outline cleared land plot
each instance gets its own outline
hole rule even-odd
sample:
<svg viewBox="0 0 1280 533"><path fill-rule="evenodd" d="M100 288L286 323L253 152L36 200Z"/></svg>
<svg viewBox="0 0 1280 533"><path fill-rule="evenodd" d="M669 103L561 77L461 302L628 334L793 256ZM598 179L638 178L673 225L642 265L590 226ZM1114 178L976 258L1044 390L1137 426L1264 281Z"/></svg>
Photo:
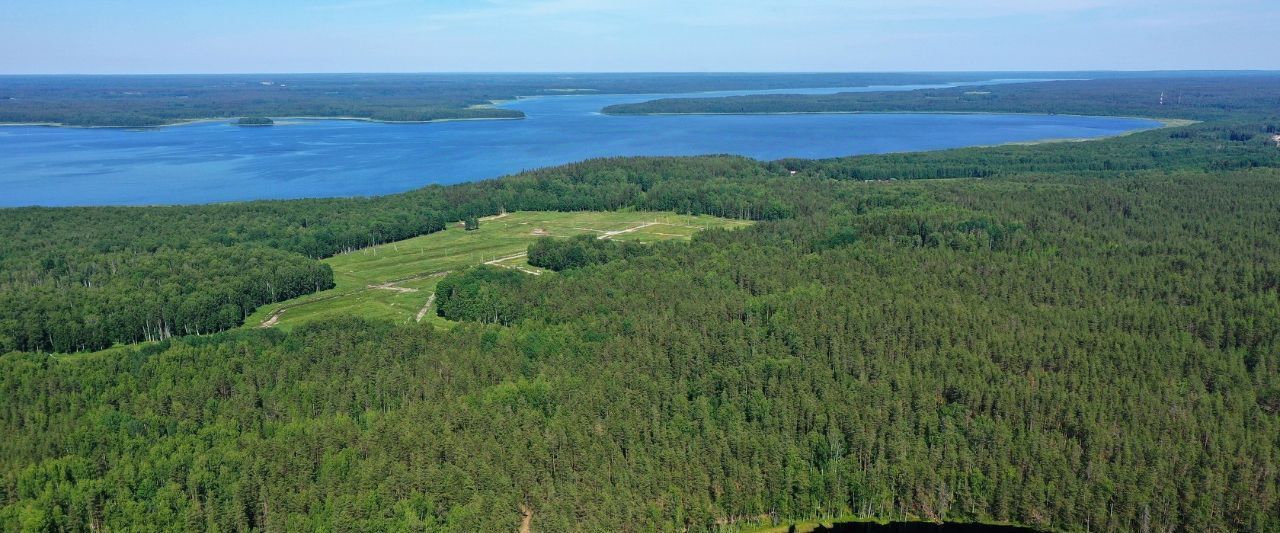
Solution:
<svg viewBox="0 0 1280 533"><path fill-rule="evenodd" d="M520 212L482 219L478 230L468 232L456 223L444 231L339 255L325 260L334 270L336 288L265 307L246 319L246 326L290 328L307 321L334 315L354 315L412 323L427 305L436 285L447 272L485 263L538 275L545 274L544 270L528 264L524 255L529 244L540 237L566 237L584 234L627 241L646 242L689 238L701 229L741 227L750 222L706 216L693 216L664 213L623 211L619 212ZM448 327L450 323L436 316L432 308L422 315L422 321Z"/></svg>

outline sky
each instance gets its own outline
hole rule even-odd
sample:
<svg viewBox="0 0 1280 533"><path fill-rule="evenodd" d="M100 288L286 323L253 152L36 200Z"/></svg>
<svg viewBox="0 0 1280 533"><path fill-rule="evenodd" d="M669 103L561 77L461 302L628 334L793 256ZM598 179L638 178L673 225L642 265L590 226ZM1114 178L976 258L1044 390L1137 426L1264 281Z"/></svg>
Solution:
<svg viewBox="0 0 1280 533"><path fill-rule="evenodd" d="M413 0L0 0L0 74L113 73L469 72L808 71L1121 70L1240 69L1280 69L1275 33L1280 24L1280 0Z"/></svg>

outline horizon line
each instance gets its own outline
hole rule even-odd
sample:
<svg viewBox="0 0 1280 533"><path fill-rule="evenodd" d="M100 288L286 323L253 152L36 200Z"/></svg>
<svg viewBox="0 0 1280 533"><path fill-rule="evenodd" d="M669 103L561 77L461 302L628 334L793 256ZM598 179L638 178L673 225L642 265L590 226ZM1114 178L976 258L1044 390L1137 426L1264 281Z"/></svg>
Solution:
<svg viewBox="0 0 1280 533"><path fill-rule="evenodd" d="M993 69L959 70L952 69L932 70L798 70L794 71L784 70L680 70L664 71L626 70L572 71L568 70L522 71L481 71L342 71L252 72L83 72L35 73L0 73L0 77L75 76L249 76L274 75L563 75L567 74L578 75L731 75L735 74L774 75L899 74L953 74L976 73L1021 73L1032 74L1055 73L1263 73L1280 74L1280 69L1253 69L1057 69L1037 70L1015 69L1011 70Z"/></svg>

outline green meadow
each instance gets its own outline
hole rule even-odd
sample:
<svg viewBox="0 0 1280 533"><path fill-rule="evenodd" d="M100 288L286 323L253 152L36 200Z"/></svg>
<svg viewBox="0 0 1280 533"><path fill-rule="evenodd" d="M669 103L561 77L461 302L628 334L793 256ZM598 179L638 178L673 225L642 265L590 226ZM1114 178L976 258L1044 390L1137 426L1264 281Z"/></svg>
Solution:
<svg viewBox="0 0 1280 533"><path fill-rule="evenodd" d="M448 272L482 264L517 269L533 275L543 275L543 270L528 264L523 255L531 242L542 237L567 237L584 234L596 234L603 238L642 242L678 239L686 240L702 229L740 227L750 222L707 216L695 216L653 212L619 211L615 212L517 212L481 219L479 230L465 231L459 222L443 231L338 255L324 260L334 270L335 288L260 308L245 321L246 327L275 327L287 330L302 323L324 317L347 314L404 322L429 322L446 327L452 323L436 316L430 304L435 286Z"/></svg>

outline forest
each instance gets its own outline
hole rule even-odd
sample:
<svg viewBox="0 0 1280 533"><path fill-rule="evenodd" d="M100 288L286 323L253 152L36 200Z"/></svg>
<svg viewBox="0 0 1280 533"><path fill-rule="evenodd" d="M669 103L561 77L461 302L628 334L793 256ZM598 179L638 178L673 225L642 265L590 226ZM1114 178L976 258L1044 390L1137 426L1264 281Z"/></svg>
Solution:
<svg viewBox="0 0 1280 533"><path fill-rule="evenodd" d="M149 324L162 323L161 339L175 331L210 332L240 324L220 321L215 329L187 323L187 317L220 314L235 304L242 319L256 306L327 288L330 282L314 259L443 230L447 222L508 211L608 211L629 208L759 219L788 217L801 203L818 204L819 196L802 198L786 194L782 176L771 176L760 163L736 156L686 159L605 159L524 173L503 179L451 186L434 186L398 195L367 198L256 202L194 206L146 207L28 208L2 210L0 233L11 245L0 249L0 300L12 304L0 308L0 350L76 351L147 340ZM249 250L267 248L274 266L222 269L223 256L236 247ZM169 280L168 275L152 278L149 269L158 254L182 258L182 271ZM158 302L148 311L110 303L132 299ZM264 291L269 276L281 276L274 286L285 284L296 291ZM190 313L166 313L180 304L194 310ZM68 315L58 309L79 309Z"/></svg>
<svg viewBox="0 0 1280 533"><path fill-rule="evenodd" d="M1280 527L1280 195L1280 150L1270 136L1277 126L1277 84L1195 79L1219 105L1196 124L1095 141L769 163L729 156L600 159L463 185L437 186L386 197L135 208L8 209L0 220L0 386L0 530L511 530L527 519L535 531L739 530L815 517L1017 524L1041 530L1274 530ZM561 211L642 209L756 220L749 228L698 232L691 241L635 245L589 238L534 241L528 259L556 272L538 276L484 266L455 273L439 281L437 312L457 323L450 329L341 316L288 331L235 327L248 308L327 287L334 275L315 259L430 232L467 218L532 209ZM67 354L136 341L103 352Z"/></svg>
<svg viewBox="0 0 1280 533"><path fill-rule="evenodd" d="M647 254L652 251L652 247L635 243L601 239L590 234L566 239L543 238L528 247L528 260L531 265L557 271L605 263L624 258L632 258Z"/></svg>
<svg viewBox="0 0 1280 533"><path fill-rule="evenodd" d="M935 84L956 81L976 81L1002 77L1002 73L926 74L655 74L312 74L121 76L0 76L0 123L41 123L74 126L121 127L149 127L202 119L229 119L247 116L272 117L349 117L392 122L408 122L476 118L521 118L523 112L491 107L491 102L526 96L561 94L567 90L606 93L636 93L683 92L734 89L763 89L908 84Z"/></svg>

